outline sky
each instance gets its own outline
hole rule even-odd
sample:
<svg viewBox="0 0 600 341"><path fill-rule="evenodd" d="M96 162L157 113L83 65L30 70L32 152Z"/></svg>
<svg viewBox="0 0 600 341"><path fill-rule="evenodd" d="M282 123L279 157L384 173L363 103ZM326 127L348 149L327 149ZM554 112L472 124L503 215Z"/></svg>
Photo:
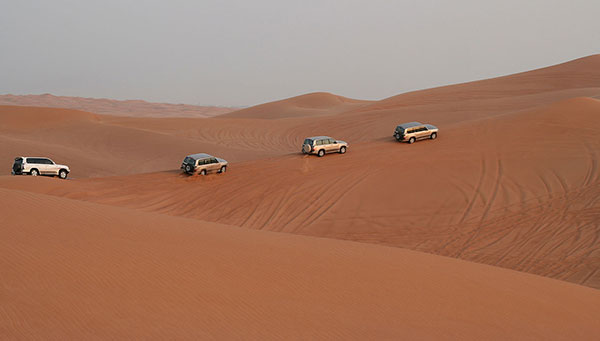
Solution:
<svg viewBox="0 0 600 341"><path fill-rule="evenodd" d="M316 91L324 91L359 99L381 99L409 91L515 73L559 63L600 52L600 1L510 0L398 1L386 0L355 1L310 0L296 1L276 0L230 1L174 0L168 1L92 0L0 0L0 94L42 94L121 99L140 99L157 102L228 106L248 106Z"/></svg>

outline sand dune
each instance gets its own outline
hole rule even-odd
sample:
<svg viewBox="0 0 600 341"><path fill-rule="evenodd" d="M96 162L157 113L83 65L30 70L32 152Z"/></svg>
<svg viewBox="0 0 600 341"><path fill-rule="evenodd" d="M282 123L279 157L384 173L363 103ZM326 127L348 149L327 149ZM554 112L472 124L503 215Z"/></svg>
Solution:
<svg viewBox="0 0 600 341"><path fill-rule="evenodd" d="M97 115L73 110L15 106L0 106L0 141L4 147L0 151L0 159L7 163L15 157L21 155L44 155L52 158L56 162L70 165L73 170L71 175L76 178L86 177L143 173L152 171L173 169L173 165L180 163L184 156L201 150L205 150L228 159L236 161L269 156L273 153L253 150L249 153L237 146L226 147L218 140L193 138L176 132L172 134L150 131L140 127L126 127L110 123L120 118L103 115Z"/></svg>
<svg viewBox="0 0 600 341"><path fill-rule="evenodd" d="M308 94L211 118L148 118L99 115L73 110L0 105L0 159L8 168L16 155L45 155L72 166L72 181L44 178L0 176L0 198L10 198L0 211L14 220L16 212L31 212L26 219L62 219L67 227L55 236L27 221L6 224L2 266L23 291L3 314L12 318L0 329L20 334L28 328L57 331L56 337L89 335L98 329L117 337L161 335L169 328L181 331L180 337L287 338L305 330L304 338L319 337L492 338L511 331L521 338L585 338L593 335L598 293L600 286L600 138L600 56L592 56L556 66L505 77L409 93L374 102L352 100L325 93ZM177 169L184 155L198 152L208 152L231 161L227 174L204 177L183 176ZM391 136L396 124L416 120L440 126L439 139L410 145L397 143ZM351 143L346 155L304 156L299 152L303 137L326 134ZM32 281L32 275L49 264L43 258L53 253L71 261L55 268L66 277ZM68 302L48 302L60 311L37 311L35 304L22 298L33 292L41 298L49 286ZM139 288L144 289L125 304L124 323L111 325L118 301ZM101 305L100 310L85 310L78 302ZM92 247L90 259L75 240ZM212 269L214 276L199 275L195 269ZM29 269L20 275L10 263ZM97 292L107 292L107 301L103 303ZM581 286L539 277L533 274L571 282ZM155 292L155 300L139 305ZM251 282L240 290L233 284ZM292 309L278 308L284 300ZM102 230L98 245L92 239ZM42 250L29 256L24 250ZM75 290L73 298L63 293Z"/></svg>
<svg viewBox="0 0 600 341"><path fill-rule="evenodd" d="M418 105L436 103L458 102L467 100L501 98L537 94L545 92L551 92L566 89L587 88L591 87L598 88L600 81L600 54L586 57L554 66L507 76L419 91L402 94L388 98L377 103L379 107L402 105Z"/></svg>
<svg viewBox="0 0 600 341"><path fill-rule="evenodd" d="M309 117L331 115L357 108L367 105L370 101L352 99L328 93L319 92L317 93L311 93L273 102L263 104L221 115L221 117L234 118L251 118L274 119L297 117Z"/></svg>
<svg viewBox="0 0 600 341"><path fill-rule="evenodd" d="M435 338L488 339L492 338L583 339L592 338L600 333L596 318L600 312L600 291L512 271L394 248L250 230L155 214L144 213L60 198L1 189L0 203L5 213L0 238L3 302L0 308L0 335L4 338L179 338L307 339ZM33 182L42 183L53 180L38 178Z"/></svg>
<svg viewBox="0 0 600 341"><path fill-rule="evenodd" d="M200 106L183 104L153 103L140 100L119 100L92 98L60 96L55 96L50 94L36 95L15 95L8 94L4 95L0 95L0 105L9 105L63 108L82 110L99 114L105 114L121 116L140 117L191 117L198 118L215 116L227 113L236 110L235 108L208 106Z"/></svg>
<svg viewBox="0 0 600 341"><path fill-rule="evenodd" d="M600 101L588 98L575 98L527 112L520 112L448 127L437 141L426 141L411 146L398 143L389 138L353 146L347 155L329 155L323 159L295 154L234 164L226 175L205 178L187 177L174 172L88 180L71 183L54 182L28 189L56 195L246 227L390 245L466 259L566 280L594 287L600 287L597 238L600 233L600 187L598 181L598 162L600 146ZM29 178L0 180L0 186L28 186Z"/></svg>

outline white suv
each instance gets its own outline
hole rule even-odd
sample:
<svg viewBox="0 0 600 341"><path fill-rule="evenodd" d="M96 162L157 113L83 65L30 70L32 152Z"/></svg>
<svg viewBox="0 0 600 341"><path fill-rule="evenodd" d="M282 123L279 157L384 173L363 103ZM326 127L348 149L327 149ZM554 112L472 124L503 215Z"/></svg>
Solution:
<svg viewBox="0 0 600 341"><path fill-rule="evenodd" d="M17 157L14 161L12 171L11 173L14 175L29 174L33 176L44 175L58 176L62 179L66 179L70 171L68 166L56 164L51 159L43 157Z"/></svg>

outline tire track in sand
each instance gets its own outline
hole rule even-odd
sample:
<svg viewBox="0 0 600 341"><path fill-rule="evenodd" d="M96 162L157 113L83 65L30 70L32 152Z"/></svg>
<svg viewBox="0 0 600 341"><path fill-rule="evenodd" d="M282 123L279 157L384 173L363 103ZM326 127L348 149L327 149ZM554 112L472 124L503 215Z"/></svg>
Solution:
<svg viewBox="0 0 600 341"><path fill-rule="evenodd" d="M503 174L503 168L501 158L497 158L497 167L495 183L493 191L476 228L471 234L471 235L463 245L463 246L459 251L456 257L460 257L466 250L470 246L472 241L478 236L482 229L485 221L493 205L498 194Z"/></svg>

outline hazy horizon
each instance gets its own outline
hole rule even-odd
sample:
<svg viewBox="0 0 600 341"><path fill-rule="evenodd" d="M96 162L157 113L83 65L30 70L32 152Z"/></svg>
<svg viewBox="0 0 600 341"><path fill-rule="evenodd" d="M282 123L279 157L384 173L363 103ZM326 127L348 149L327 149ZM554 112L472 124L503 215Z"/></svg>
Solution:
<svg viewBox="0 0 600 341"><path fill-rule="evenodd" d="M451 4L441 1L307 1L297 2L265 1L174 1L167 3L156 1L109 1L94 3L61 0L52 2L34 1L6 2L0 15L0 94L33 94L50 93L54 95L120 99L141 99L145 101L225 106L248 106L316 91L323 91L358 99L380 99L409 91L511 74L560 63L600 52L600 48L594 45L594 34L600 31L600 2L594 1L506 1L490 3L471 0L456 1Z"/></svg>

